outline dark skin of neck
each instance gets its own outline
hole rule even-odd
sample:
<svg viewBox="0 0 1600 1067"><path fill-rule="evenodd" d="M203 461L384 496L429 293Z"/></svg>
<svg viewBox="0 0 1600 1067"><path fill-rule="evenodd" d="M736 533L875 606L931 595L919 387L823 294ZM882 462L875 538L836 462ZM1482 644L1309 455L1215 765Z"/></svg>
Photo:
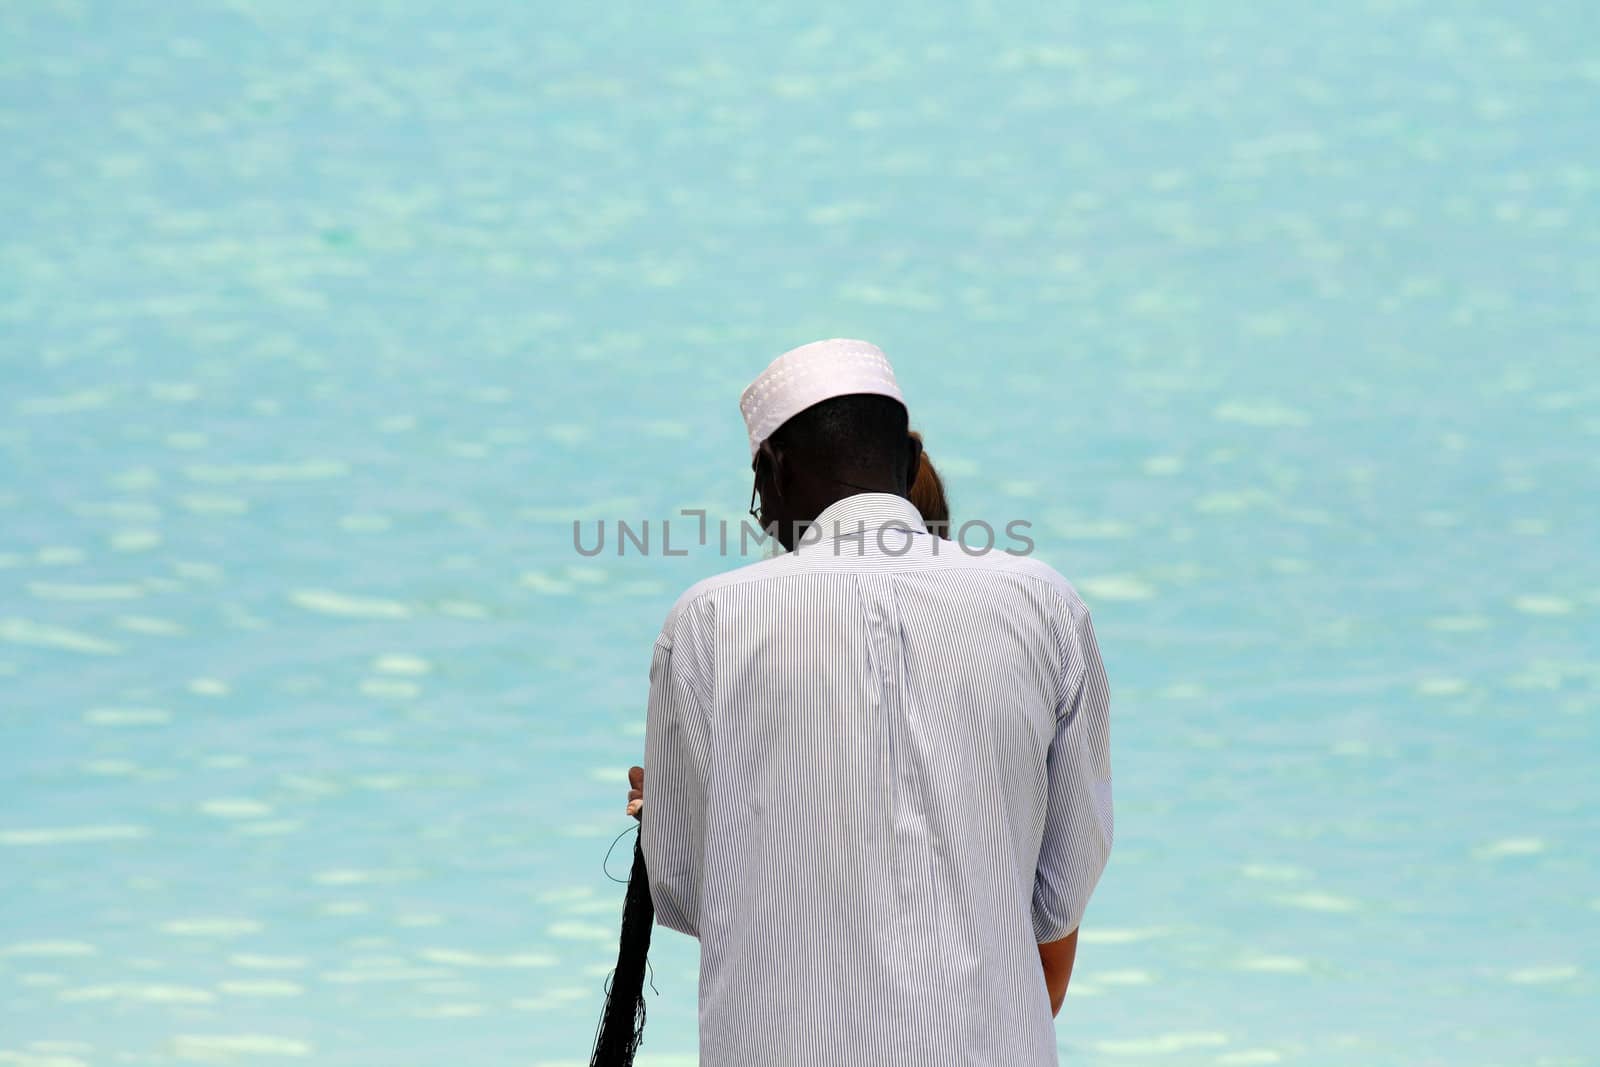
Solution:
<svg viewBox="0 0 1600 1067"><path fill-rule="evenodd" d="M898 469L887 466L846 470L823 470L803 457L789 454L770 440L763 442L753 462L763 527L778 522L778 539L786 550L794 551L798 533L834 502L862 492L878 492L906 497L919 465L922 449L921 441L907 435L907 463Z"/></svg>

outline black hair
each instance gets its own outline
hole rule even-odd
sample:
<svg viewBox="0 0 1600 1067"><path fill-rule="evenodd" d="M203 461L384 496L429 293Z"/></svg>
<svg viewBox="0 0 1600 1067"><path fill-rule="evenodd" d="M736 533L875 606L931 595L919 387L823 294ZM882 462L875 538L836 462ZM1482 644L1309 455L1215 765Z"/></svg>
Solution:
<svg viewBox="0 0 1600 1067"><path fill-rule="evenodd" d="M868 475L886 472L901 477L909 459L908 412L896 399L876 394L850 394L821 401L787 420L772 436L773 444L804 459L807 465L834 475Z"/></svg>

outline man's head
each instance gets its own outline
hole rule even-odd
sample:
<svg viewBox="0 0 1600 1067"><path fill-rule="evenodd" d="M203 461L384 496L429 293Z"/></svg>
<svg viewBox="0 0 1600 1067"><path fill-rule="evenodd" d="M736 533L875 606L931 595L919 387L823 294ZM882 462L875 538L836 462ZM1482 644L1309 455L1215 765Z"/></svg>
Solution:
<svg viewBox="0 0 1600 1067"><path fill-rule="evenodd" d="M763 526L778 525L778 539L792 551L798 536L797 525L811 522L828 505L854 492L869 491L905 495L917 469L922 445L909 434L907 409L887 359L877 347L860 340L836 339L808 344L779 356L743 393L740 406L747 425Z"/></svg>
<svg viewBox="0 0 1600 1067"><path fill-rule="evenodd" d="M876 394L849 394L821 401L789 419L760 445L752 462L763 527L777 523L777 537L787 550L794 550L799 525L813 521L829 504L857 492L868 491L906 496L921 459L921 443L908 432L908 412L899 401Z"/></svg>

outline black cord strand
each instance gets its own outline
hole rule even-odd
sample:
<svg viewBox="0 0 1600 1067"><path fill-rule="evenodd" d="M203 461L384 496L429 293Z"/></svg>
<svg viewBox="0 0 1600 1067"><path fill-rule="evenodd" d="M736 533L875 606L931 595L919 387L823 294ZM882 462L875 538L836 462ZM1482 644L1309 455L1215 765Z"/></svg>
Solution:
<svg viewBox="0 0 1600 1067"><path fill-rule="evenodd" d="M636 836L633 861L625 895L617 961L606 987L607 999L597 1031L590 1067L631 1067L642 1040L646 1011L643 988L649 963L647 958L653 925L653 907L640 837Z"/></svg>
<svg viewBox="0 0 1600 1067"><path fill-rule="evenodd" d="M612 875L609 870L609 861L616 844L630 832L637 833L639 828L634 826L618 834L608 848L603 864L603 871L610 880L622 884L626 884L628 880Z"/></svg>

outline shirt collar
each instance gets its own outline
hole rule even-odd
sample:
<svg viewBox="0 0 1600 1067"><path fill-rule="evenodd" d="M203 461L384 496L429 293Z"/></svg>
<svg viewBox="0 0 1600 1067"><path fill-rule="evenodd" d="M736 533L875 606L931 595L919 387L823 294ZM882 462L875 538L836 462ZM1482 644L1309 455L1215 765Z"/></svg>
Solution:
<svg viewBox="0 0 1600 1067"><path fill-rule="evenodd" d="M903 528L915 533L926 533L926 524L919 510L906 498L891 493L862 492L838 500L823 510L813 522L820 532L820 541L831 541L860 535L863 530L872 530L888 526ZM820 543L812 539L806 543Z"/></svg>

